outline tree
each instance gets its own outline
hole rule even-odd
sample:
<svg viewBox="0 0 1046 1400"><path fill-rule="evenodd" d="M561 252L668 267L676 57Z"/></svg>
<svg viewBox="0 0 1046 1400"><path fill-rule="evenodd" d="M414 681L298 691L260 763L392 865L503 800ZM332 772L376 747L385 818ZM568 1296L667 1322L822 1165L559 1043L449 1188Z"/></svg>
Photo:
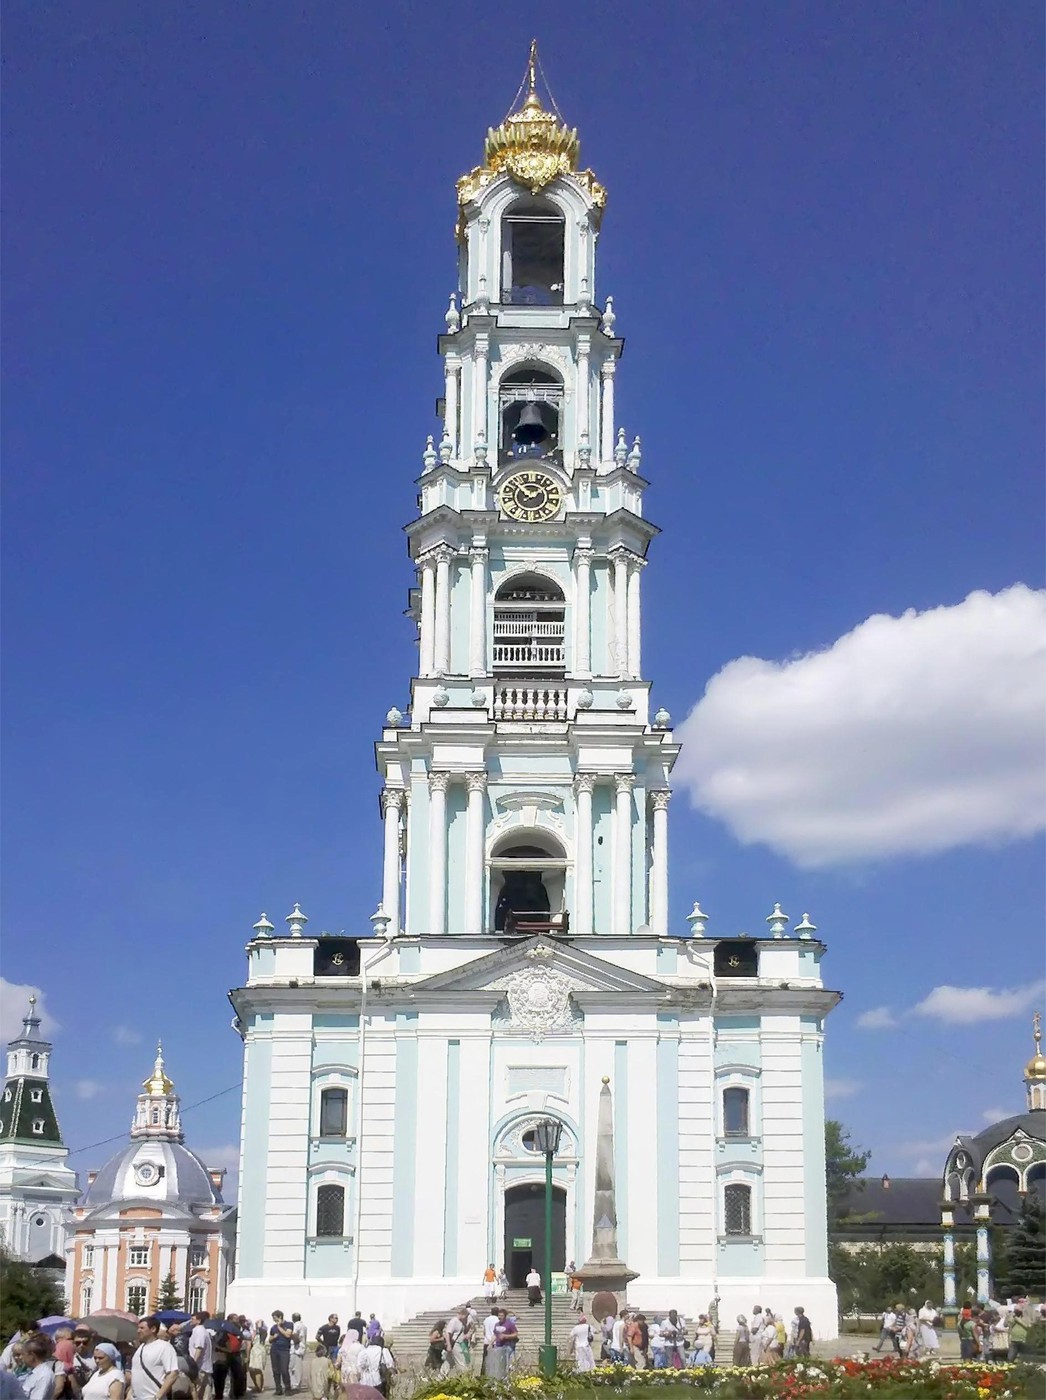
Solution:
<svg viewBox="0 0 1046 1400"><path fill-rule="evenodd" d="M0 1243L0 1273L3 1279L3 1286L0 1290L0 1337L6 1340L17 1330L32 1327L40 1318L65 1314L65 1301L59 1288L47 1274L22 1261L15 1259L4 1246Z"/></svg>
<svg viewBox="0 0 1046 1400"><path fill-rule="evenodd" d="M1013 1228L1008 1232L1003 1258L996 1262L996 1295L1004 1297L1023 1295L1041 1296L1046 1275L1046 1221L1042 1205L1036 1193L1030 1190L1024 1197L1019 1217Z"/></svg>
<svg viewBox="0 0 1046 1400"><path fill-rule="evenodd" d="M157 1311L182 1310L182 1300L173 1272L169 1272L167 1276L162 1280L156 1302Z"/></svg>
<svg viewBox="0 0 1046 1400"><path fill-rule="evenodd" d="M870 1151L862 1151L851 1142L848 1132L838 1120L825 1120L826 1179L828 1216L828 1227L830 1235L836 1228L843 1213L843 1205L854 1184L865 1170L871 1157Z"/></svg>

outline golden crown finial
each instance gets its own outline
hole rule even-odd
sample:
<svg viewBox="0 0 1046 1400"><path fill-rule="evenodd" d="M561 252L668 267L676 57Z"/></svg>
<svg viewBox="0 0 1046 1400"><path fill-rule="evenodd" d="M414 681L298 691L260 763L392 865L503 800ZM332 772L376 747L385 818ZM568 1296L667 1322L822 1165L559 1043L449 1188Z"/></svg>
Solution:
<svg viewBox="0 0 1046 1400"><path fill-rule="evenodd" d="M1038 1082L1046 1081L1046 1057L1043 1057L1041 1043L1042 1037L1041 1016L1037 1009L1033 1016L1033 1036L1035 1047L1035 1052L1025 1069L1025 1079Z"/></svg>
<svg viewBox="0 0 1046 1400"><path fill-rule="evenodd" d="M167 1075L165 1071L162 1049L162 1042L158 1041L157 1050L152 1073L143 1083L143 1087L149 1095L170 1096L174 1090L173 1083Z"/></svg>

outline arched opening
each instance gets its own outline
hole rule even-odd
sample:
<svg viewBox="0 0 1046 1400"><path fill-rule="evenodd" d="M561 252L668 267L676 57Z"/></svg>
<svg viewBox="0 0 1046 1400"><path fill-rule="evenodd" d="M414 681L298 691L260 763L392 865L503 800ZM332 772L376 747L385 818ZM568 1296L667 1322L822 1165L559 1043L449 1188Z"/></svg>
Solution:
<svg viewBox="0 0 1046 1400"><path fill-rule="evenodd" d="M550 306L563 304L564 280L565 219L561 211L549 200L536 197L524 197L513 202L502 216L502 302L514 305Z"/></svg>
<svg viewBox="0 0 1046 1400"><path fill-rule="evenodd" d="M1033 1165L1026 1171L1026 1191L1037 1196L1040 1205L1046 1206L1046 1163L1039 1162Z"/></svg>
<svg viewBox="0 0 1046 1400"><path fill-rule="evenodd" d="M565 674L565 598L561 589L549 580L532 574L518 575L500 586L495 594L493 629L493 669L496 674L539 679L562 678Z"/></svg>
<svg viewBox="0 0 1046 1400"><path fill-rule="evenodd" d="M561 464L560 439L560 422L563 393L562 382L557 376L540 367L525 365L508 370L499 387L499 406L501 429L499 461L501 465L517 461L549 460Z"/></svg>
<svg viewBox="0 0 1046 1400"><path fill-rule="evenodd" d="M568 920L564 910L566 859L558 842L545 832L528 832L506 836L495 848L490 860L490 883L493 906L493 924L496 931L528 932L535 923L567 932Z"/></svg>
<svg viewBox="0 0 1046 1400"><path fill-rule="evenodd" d="M527 1273L533 1266L545 1277L545 1189L543 1184L530 1183L507 1188L505 1194L505 1217L504 1258L510 1286L520 1288L524 1286ZM562 1187L552 1186L552 1272L562 1272L566 1263L566 1192Z"/></svg>
<svg viewBox="0 0 1046 1400"><path fill-rule="evenodd" d="M991 1168L987 1175L985 1184L990 1200L989 1213L993 1223L1004 1225L1013 1224L1019 1216L1021 1207L1019 1174L1016 1169L1004 1164Z"/></svg>

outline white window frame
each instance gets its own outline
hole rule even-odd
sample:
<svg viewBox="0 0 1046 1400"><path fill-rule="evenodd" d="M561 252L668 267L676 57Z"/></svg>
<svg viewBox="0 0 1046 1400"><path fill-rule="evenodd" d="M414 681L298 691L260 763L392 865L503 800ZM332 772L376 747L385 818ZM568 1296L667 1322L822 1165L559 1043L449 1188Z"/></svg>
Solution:
<svg viewBox="0 0 1046 1400"><path fill-rule="evenodd" d="M93 1296L94 1286L93 1279L86 1279L82 1281L80 1289L80 1316L88 1316L92 1310Z"/></svg>
<svg viewBox="0 0 1046 1400"><path fill-rule="evenodd" d="M351 1167L341 1168L326 1164L310 1173L308 1196L308 1242L311 1246L329 1244L354 1244L353 1228L355 1201L354 1171ZM317 1235L318 1195L319 1188L326 1185L336 1185L344 1190L345 1211L343 1225L343 1234L339 1236L321 1236Z"/></svg>
<svg viewBox="0 0 1046 1400"><path fill-rule="evenodd" d="M717 1172L716 1192L717 1206L717 1237L719 1244L736 1242L740 1243L763 1242L763 1217L762 1167L754 1164L736 1165L720 1167ZM744 1185L750 1189L750 1235L728 1234L725 1227L725 1190L728 1185Z"/></svg>
<svg viewBox="0 0 1046 1400"><path fill-rule="evenodd" d="M150 1264L150 1248L148 1244L135 1243L128 1246L128 1268L148 1268ZM135 1256L144 1254L144 1258Z"/></svg>
<svg viewBox="0 0 1046 1400"><path fill-rule="evenodd" d="M43 1102L43 1091L40 1089L32 1089L30 1092L31 1102L39 1104Z"/></svg>
<svg viewBox="0 0 1046 1400"><path fill-rule="evenodd" d="M44 1134L45 1124L43 1119L34 1119L32 1122L32 1133L40 1135Z"/></svg>
<svg viewBox="0 0 1046 1400"><path fill-rule="evenodd" d="M190 1280L187 1293L187 1309L191 1314L206 1309L208 1288L207 1280L195 1277Z"/></svg>
<svg viewBox="0 0 1046 1400"><path fill-rule="evenodd" d="M149 1287L148 1280L140 1278L132 1278L127 1281L125 1292L125 1298L127 1311L138 1316L146 1316L149 1312ZM140 1291L144 1295L144 1299L141 1312L137 1312L132 1303L132 1292L136 1293Z"/></svg>
<svg viewBox="0 0 1046 1400"><path fill-rule="evenodd" d="M353 1144L355 1140L355 1128L357 1108L358 1077L355 1067L335 1065L319 1065L313 1071L311 1101L311 1139L316 1142ZM346 1119L346 1133L342 1136L321 1138L321 1095L325 1089L344 1089L347 1094Z"/></svg>
<svg viewBox="0 0 1046 1400"><path fill-rule="evenodd" d="M761 1069L754 1066L731 1064L717 1068L715 1078L715 1107L717 1140L728 1143L742 1143L762 1138L761 1095ZM748 1137L728 1135L725 1130L724 1095L727 1088L742 1088L748 1091Z"/></svg>
<svg viewBox="0 0 1046 1400"><path fill-rule="evenodd" d="M195 1242L189 1245L189 1259L190 1267L196 1269L206 1268L209 1262L208 1253L208 1247L206 1243Z"/></svg>
<svg viewBox="0 0 1046 1400"><path fill-rule="evenodd" d="M95 1246L92 1244L83 1244L81 1254L81 1264L84 1269L93 1268L94 1264L94 1254Z"/></svg>

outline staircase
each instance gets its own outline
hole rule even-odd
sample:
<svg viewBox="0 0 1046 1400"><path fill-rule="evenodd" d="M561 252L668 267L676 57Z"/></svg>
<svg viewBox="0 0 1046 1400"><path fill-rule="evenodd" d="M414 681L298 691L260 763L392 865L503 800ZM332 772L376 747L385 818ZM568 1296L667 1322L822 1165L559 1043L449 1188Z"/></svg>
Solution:
<svg viewBox="0 0 1046 1400"><path fill-rule="evenodd" d="M497 1305L515 1317L520 1337L516 1352L517 1366L536 1369L538 1358L538 1347L544 1343L544 1304L530 1308L525 1290L511 1290ZM435 1324L448 1318L453 1310L423 1312L389 1330L400 1370L415 1371L422 1367L429 1343L429 1334ZM570 1309L568 1295L552 1294L552 1341L558 1346L561 1357L567 1356L570 1330L577 1323L577 1314ZM473 1371L479 1373L482 1354L482 1328L484 1319L490 1314L491 1303L484 1296L469 1300L478 1315L477 1339L473 1344Z"/></svg>

